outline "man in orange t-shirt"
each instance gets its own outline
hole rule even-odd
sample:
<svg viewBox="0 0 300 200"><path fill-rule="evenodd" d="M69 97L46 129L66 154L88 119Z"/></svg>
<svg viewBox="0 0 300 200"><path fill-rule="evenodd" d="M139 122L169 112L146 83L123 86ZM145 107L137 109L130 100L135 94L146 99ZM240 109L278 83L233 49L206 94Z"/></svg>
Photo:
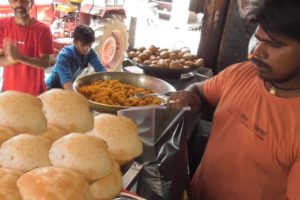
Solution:
<svg viewBox="0 0 300 200"><path fill-rule="evenodd" d="M212 78L204 82L193 84L182 91L172 94L169 101L169 107L178 109L189 104L195 112L209 104L216 107L211 134L202 160L196 171L192 180L192 194L194 200L229 200L233 199L246 200L300 200L300 122L300 76L300 0L266 0L262 8L256 14L255 21L259 24L254 36L259 42L255 48L251 61L236 64L227 68Z"/></svg>
<svg viewBox="0 0 300 200"><path fill-rule="evenodd" d="M13 17L7 18L0 20L0 66L4 66L3 79L3 86L2 91L13 90L29 93L34 95L38 95L46 90L44 78L44 69L49 67L50 60L50 55L53 54L52 37L49 27L33 18L29 16L29 12L35 0L8 0L14 12L15 16Z"/></svg>

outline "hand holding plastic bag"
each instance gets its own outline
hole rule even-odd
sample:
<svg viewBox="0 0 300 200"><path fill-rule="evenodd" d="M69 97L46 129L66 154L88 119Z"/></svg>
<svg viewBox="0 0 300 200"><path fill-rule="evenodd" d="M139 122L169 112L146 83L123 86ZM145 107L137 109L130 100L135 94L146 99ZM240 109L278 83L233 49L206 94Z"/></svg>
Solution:
<svg viewBox="0 0 300 200"><path fill-rule="evenodd" d="M184 191L189 187L189 180L188 159L186 134L185 125L186 123L184 115L185 111L189 108L185 108L181 110L169 110L162 107L151 107L147 106L127 109L118 111L118 114L131 118L139 126L139 135L143 142L144 146L143 155L138 158L138 162L142 163L144 166L143 170L138 181L137 190L137 194L147 199L156 199L154 200L167 199L173 200L182 199Z"/></svg>

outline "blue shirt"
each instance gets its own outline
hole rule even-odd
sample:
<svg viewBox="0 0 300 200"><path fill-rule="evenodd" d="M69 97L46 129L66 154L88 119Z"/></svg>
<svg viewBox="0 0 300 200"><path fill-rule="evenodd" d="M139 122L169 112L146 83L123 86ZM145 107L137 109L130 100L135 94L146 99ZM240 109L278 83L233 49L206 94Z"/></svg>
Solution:
<svg viewBox="0 0 300 200"><path fill-rule="evenodd" d="M46 83L47 89L56 88L63 88L63 85L67 82L73 82L76 78L88 65L89 62L95 70L97 72L107 71L106 70L101 63L94 49L91 49L87 55L79 55L77 52L74 44L73 44L63 48L59 53L56 59L56 62L52 70L50 75L46 81Z"/></svg>

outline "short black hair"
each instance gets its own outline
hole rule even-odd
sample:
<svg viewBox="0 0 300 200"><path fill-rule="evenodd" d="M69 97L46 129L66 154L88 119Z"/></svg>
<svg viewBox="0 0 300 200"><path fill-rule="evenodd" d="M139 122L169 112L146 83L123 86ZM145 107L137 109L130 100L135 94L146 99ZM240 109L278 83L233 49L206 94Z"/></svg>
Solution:
<svg viewBox="0 0 300 200"><path fill-rule="evenodd" d="M75 41L80 41L85 44L90 44L94 42L95 40L95 34L93 29L87 25L85 24L81 24L76 27L74 31L74 35L73 36Z"/></svg>
<svg viewBox="0 0 300 200"><path fill-rule="evenodd" d="M257 9L254 13L254 18L250 19L251 22L254 22L261 26L266 33L271 37L275 35L282 35L296 40L300 43L300 0L265 0L262 6Z"/></svg>

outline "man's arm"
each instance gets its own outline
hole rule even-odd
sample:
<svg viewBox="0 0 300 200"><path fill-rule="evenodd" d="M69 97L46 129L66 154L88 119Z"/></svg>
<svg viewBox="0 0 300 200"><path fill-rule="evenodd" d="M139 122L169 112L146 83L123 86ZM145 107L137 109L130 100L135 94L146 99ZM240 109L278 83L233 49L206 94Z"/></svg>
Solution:
<svg viewBox="0 0 300 200"><path fill-rule="evenodd" d="M14 46L12 42L9 41L4 44L5 46L4 50L5 54L5 58L6 57L8 61L16 62L20 62L25 64L28 65L38 68L46 69L47 68L50 66L50 55L47 55L43 54L39 57L32 57L26 56L21 54L17 48L17 47Z"/></svg>
<svg viewBox="0 0 300 200"><path fill-rule="evenodd" d="M183 90L188 91L190 91L194 93L196 95L201 99L205 99L204 93L203 90L203 82L204 84L203 80L202 82L195 83L190 85Z"/></svg>
<svg viewBox="0 0 300 200"><path fill-rule="evenodd" d="M91 49L90 61L89 61L91 65L92 65L96 72L99 72L106 71L105 67L102 65L100 61L98 56L94 50L95 49Z"/></svg>
<svg viewBox="0 0 300 200"><path fill-rule="evenodd" d="M41 55L41 56L37 58L25 56L21 56L17 61L33 67L45 69L49 67L50 67L50 56L52 55Z"/></svg>
<svg viewBox="0 0 300 200"><path fill-rule="evenodd" d="M202 104L205 100L205 98L203 94L203 82L198 82L200 83L196 83L192 84L183 90L172 93L168 101L168 107L172 109L180 109L185 106L190 106L192 111L194 112L198 112L200 109L202 105Z"/></svg>
<svg viewBox="0 0 300 200"><path fill-rule="evenodd" d="M64 89L67 90L74 91L73 88L73 82L69 81L67 82L65 82L63 86Z"/></svg>
<svg viewBox="0 0 300 200"><path fill-rule="evenodd" d="M0 66L2 67L6 67L4 66L10 65L16 63L15 61L8 59L9 58L5 56L4 51L3 49L0 49Z"/></svg>
<svg viewBox="0 0 300 200"><path fill-rule="evenodd" d="M74 75L71 70L72 66L75 65L72 61L72 52L67 48L63 48L58 55L56 59L56 62L55 67L59 76L61 86L65 89L68 90L73 90L72 86L74 78Z"/></svg>

